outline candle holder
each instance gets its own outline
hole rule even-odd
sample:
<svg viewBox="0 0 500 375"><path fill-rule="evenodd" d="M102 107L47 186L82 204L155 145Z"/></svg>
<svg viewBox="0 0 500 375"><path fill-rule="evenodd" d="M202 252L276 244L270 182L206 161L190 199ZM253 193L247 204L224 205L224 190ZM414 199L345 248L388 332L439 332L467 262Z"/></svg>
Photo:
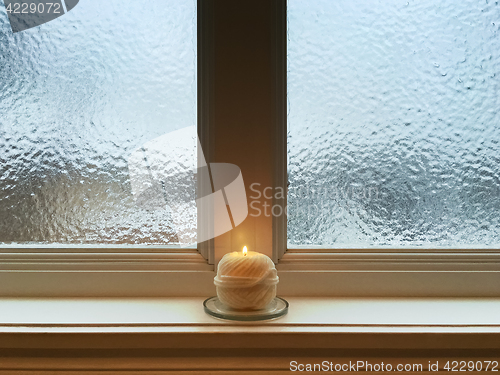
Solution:
<svg viewBox="0 0 500 375"><path fill-rule="evenodd" d="M206 299L203 304L205 312L213 317L226 320L243 321L256 321L277 319L287 314L289 305L287 301L279 297L275 297L265 308L257 310L238 310L230 307L221 302L217 296Z"/></svg>

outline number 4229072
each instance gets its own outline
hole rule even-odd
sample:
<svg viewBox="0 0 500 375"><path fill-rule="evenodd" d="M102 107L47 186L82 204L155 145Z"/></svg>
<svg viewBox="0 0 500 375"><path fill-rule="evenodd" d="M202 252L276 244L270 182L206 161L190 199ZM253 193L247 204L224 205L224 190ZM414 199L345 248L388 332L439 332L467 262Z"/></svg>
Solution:
<svg viewBox="0 0 500 375"><path fill-rule="evenodd" d="M38 3L40 4L32 3L9 3L6 9L8 13L19 14L49 14L47 13L60 14L61 12L61 3Z"/></svg>

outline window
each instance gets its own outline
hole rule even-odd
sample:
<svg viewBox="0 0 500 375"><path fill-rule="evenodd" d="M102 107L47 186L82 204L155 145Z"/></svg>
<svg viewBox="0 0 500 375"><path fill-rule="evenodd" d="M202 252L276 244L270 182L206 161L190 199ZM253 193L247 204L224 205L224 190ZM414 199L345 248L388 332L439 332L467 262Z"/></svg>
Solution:
<svg viewBox="0 0 500 375"><path fill-rule="evenodd" d="M500 58L495 17L498 12L498 4L438 2L390 2L385 4L316 1L311 3L289 0L288 5L288 134L288 228L285 232L283 218L275 218L275 245L281 277L289 286L286 291L297 295L380 296L498 296L498 271L499 187L497 157L499 133L498 122L498 81L495 68ZM282 143L276 142L278 156L285 148ZM286 178L278 178L278 187L284 187ZM278 171L286 164L277 157ZM285 138L282 129L277 139Z"/></svg>
<svg viewBox="0 0 500 375"><path fill-rule="evenodd" d="M130 159L140 154L152 174L161 173L160 166L169 162L160 148L170 147L169 134L179 129L196 126L196 10L194 2L172 1L154 1L145 6L139 3L115 1L84 1L66 15L36 28L13 34L5 11L1 16L2 71L0 81L2 85L0 151L2 158L0 189L0 243L65 244L179 244L178 232L196 230L196 211L190 220L181 224L189 228L176 228L175 214L161 206L162 197L146 196L137 185L145 177L131 167ZM196 145L196 140L187 145L184 151L185 161L163 167L167 170L195 165ZM169 186L169 175L164 171L162 178L164 194L174 197L177 186ZM192 177L182 187L194 198L195 182Z"/></svg>
<svg viewBox="0 0 500 375"><path fill-rule="evenodd" d="M107 295L171 293L182 294L186 291L174 283L189 284L188 289L196 290L197 272L209 274L213 268L196 250L197 213L195 203L196 180L197 70L197 1L151 1L147 5L131 1L81 1L75 8L51 21L30 29L14 33L10 23L8 3L0 2L0 238L1 295ZM173 283L168 276L178 271L184 272Z"/></svg>
<svg viewBox="0 0 500 375"><path fill-rule="evenodd" d="M473 247L498 246L500 242L500 143L500 122L497 67L500 62L500 42L495 18L498 14L498 5L485 2L421 1L372 3L343 1L316 1L309 3L290 0L288 8L288 96L289 100L288 133L289 211L288 246L306 245L339 248L384 246L389 247Z"/></svg>
<svg viewBox="0 0 500 375"><path fill-rule="evenodd" d="M420 215L427 213L426 209L410 211L414 199L427 200L423 186L407 184L411 179L382 163L385 159L367 146L377 146L383 151L389 141L394 143L392 161L410 146L426 142L419 133L400 142L408 127L417 129L421 119L431 127L442 126L441 133L432 134L447 144L440 154L429 148L430 162L455 155L444 134L445 122L437 124L404 110L403 101L389 101L383 109L373 104L386 98L378 95L376 79L383 83L390 77L401 80L400 86L387 83L391 97L397 98L405 79L417 73L410 69L407 76L391 68L386 45L382 44L380 62L384 60L388 75L373 75L369 91L353 78L347 80L361 91L354 99L361 111L351 110L350 104L340 105L348 95L336 96L338 92L327 86L324 92L299 80L316 82L321 69L315 62L320 59L325 69L331 67L330 49L296 48L295 41L309 38L321 24L321 15L307 16L329 3L317 2L295 13L301 4L290 1L289 44L287 49L287 2L262 0L246 2L199 0L197 11L197 110L198 134L208 163L232 163L241 169L249 206L249 216L232 230L195 249L175 249L166 245L148 246L79 244L76 251L51 245L49 250L39 245L13 245L1 254L0 286L2 295L183 296L194 295L205 296L213 293L214 264L227 252L247 247L274 257L280 276L279 293L285 295L358 296L498 296L500 252L496 248L480 249L481 240L470 241L474 248L456 249L457 243L430 243L417 234L410 235L415 223L410 220L403 234L397 233L398 221L406 218L404 210ZM399 201L395 203L389 199L365 202L341 196L327 202L330 206L343 205L354 209L354 220L349 220L348 214L298 216L297 209L302 202L314 203L327 188L357 187L364 182L391 181L390 190ZM327 150L341 150L339 134L359 142L344 147L355 146L367 155L363 160L347 159L355 150L332 154L311 141L324 135L318 131L325 131ZM488 116L496 116L492 85L481 81L475 89L485 97ZM430 66L429 81L438 87L442 79L450 79L453 69L440 73L445 63ZM118 101L117 118L139 105L149 108L156 104L149 93L142 102L128 104ZM130 152L163 134L146 131L126 144ZM493 209L497 202L484 202L480 210L490 222L488 227L493 229L497 219ZM400 167L401 172L419 173L409 168L418 165L418 152L414 150ZM446 171L444 163L427 170L420 184L436 181L436 174ZM334 111L348 111L357 122L349 128L343 128ZM182 108L193 108L187 96L180 97L181 103L171 110L178 116L185 112L194 122L194 111L182 112ZM370 138L377 121L393 132L392 137ZM187 94L194 92L193 70L178 83ZM151 81L135 82L137 90L161 90L153 74ZM467 127L459 147L465 148L479 133ZM320 195L302 197L299 189L308 184L317 187ZM214 224L214 218L201 215L197 211L198 230L209 230L202 225ZM130 69L112 47L101 54L110 53L120 69ZM166 108L156 102L159 112L146 111L145 117L161 124L160 113ZM290 57L288 76L290 138L287 137L287 50ZM382 213L392 208L396 214L392 221L380 222ZM377 22L388 21L382 12L391 5L375 8ZM482 186L477 196L469 194L464 197L479 199L487 186L496 187L494 179ZM153 12L168 18L162 2L154 3ZM127 86L121 92L111 91L115 95L142 95ZM373 53L372 46L361 52L347 43L341 48L358 53ZM354 224L348 230L332 231L330 225ZM132 66L144 56L128 50ZM101 118L119 124L108 112L96 112ZM129 73L147 77L150 72L142 67ZM182 58L193 52L191 47L181 46ZM373 67L362 62L363 73L366 77ZM374 224L386 229L378 238L371 235L379 230ZM287 138L290 143L290 169L287 165ZM112 108L114 101L105 99L102 108ZM374 33L378 43L387 27ZM348 22L348 5L339 23ZM130 19L137 20L144 11L141 7ZM411 125L396 126L407 119L403 115L411 117ZM369 134L357 139L365 124ZM321 37L318 46L336 38ZM451 187L446 192L462 193L471 189L458 190ZM373 232L363 227L361 219L366 219ZM468 173L476 167L452 169ZM285 214L288 197L290 228ZM376 160L378 169L370 168L370 160ZM184 20L193 26L194 18L186 16ZM175 237L167 237L164 243L176 242ZM149 61L162 52L156 48ZM150 21L143 20L144 30L148 30ZM124 158L118 158L118 166L123 168ZM437 209L427 216L438 218ZM301 21L314 24L301 28ZM452 227L453 219L441 224ZM395 5L403 15L404 5ZM366 12L372 16L371 7L367 4ZM68 23L70 15L59 18ZM121 151L110 144L119 157ZM489 159L490 170L497 171ZM343 164L333 165L339 157ZM329 81L327 73L321 83ZM448 109L435 107L447 114ZM493 238L497 232L488 229ZM290 192L286 194L288 179ZM464 127L471 122L463 120ZM354 172L350 165L358 166Z"/></svg>

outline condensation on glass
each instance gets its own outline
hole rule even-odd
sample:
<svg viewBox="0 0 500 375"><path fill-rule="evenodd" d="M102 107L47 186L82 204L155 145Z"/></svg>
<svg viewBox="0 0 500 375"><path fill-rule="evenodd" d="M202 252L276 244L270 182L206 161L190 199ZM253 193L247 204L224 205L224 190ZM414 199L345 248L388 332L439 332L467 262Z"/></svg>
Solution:
<svg viewBox="0 0 500 375"><path fill-rule="evenodd" d="M499 246L500 239L500 4L494 1L448 0L397 1L323 0L306 1L288 0L288 169L290 185L288 199L288 245L311 245L337 247L380 246L421 246L438 247Z"/></svg>
<svg viewBox="0 0 500 375"><path fill-rule="evenodd" d="M196 124L196 2L180 0L123 1L115 0L83 0L69 13L51 22L16 34L12 34L4 4L0 1L0 243L125 244L176 244L178 240L168 208L138 206L132 194L128 164L128 159L134 151L170 132ZM196 180L192 179L180 187L186 195L194 196ZM196 227L196 214L184 222L186 231Z"/></svg>

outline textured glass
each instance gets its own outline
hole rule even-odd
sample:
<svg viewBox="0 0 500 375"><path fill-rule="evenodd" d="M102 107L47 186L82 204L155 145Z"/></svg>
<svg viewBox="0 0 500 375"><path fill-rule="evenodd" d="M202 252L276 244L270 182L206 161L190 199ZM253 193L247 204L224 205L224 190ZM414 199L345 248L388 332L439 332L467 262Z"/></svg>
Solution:
<svg viewBox="0 0 500 375"><path fill-rule="evenodd" d="M450 0L394 1L349 0L288 0L288 95L289 105L288 128L288 169L289 173L288 240L290 245L321 245L335 247L375 246L425 246L436 247L499 246L500 239L500 4L494 1Z"/></svg>
<svg viewBox="0 0 500 375"><path fill-rule="evenodd" d="M141 244L166 244L178 242L169 211L138 206L133 198L127 161L133 151L169 132L196 124L196 2L181 0L126 1L122 0L82 0L71 12L38 27L14 34L11 30L4 3L0 0L0 243ZM195 183L193 179L186 188L188 195L195 191ZM195 217L184 224L190 227L197 226Z"/></svg>

